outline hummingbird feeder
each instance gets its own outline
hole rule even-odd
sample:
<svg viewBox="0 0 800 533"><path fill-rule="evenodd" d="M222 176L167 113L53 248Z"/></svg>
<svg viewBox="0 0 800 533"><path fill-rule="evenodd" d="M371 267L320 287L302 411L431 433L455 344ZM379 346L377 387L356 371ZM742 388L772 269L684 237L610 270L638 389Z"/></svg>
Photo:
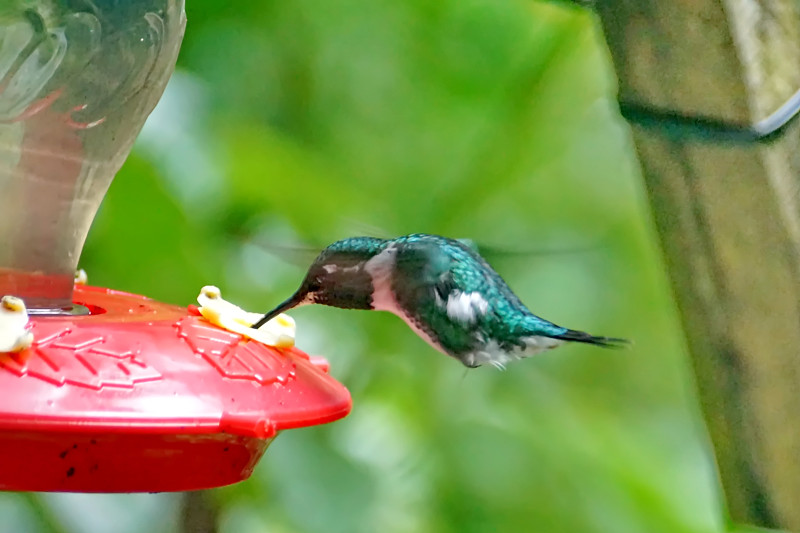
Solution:
<svg viewBox="0 0 800 533"><path fill-rule="evenodd" d="M0 16L0 297L0 366L0 491L148 492L205 489L246 479L269 444L281 430L329 422L345 416L352 405L348 391L327 374L327 362L291 347L284 336L276 347L241 331L249 325L224 330L202 316L202 308L167 305L142 296L76 283L75 270L88 229L110 182L126 158L141 127L161 95L174 66L185 26L183 0L70 1L58 0L5 0Z"/></svg>

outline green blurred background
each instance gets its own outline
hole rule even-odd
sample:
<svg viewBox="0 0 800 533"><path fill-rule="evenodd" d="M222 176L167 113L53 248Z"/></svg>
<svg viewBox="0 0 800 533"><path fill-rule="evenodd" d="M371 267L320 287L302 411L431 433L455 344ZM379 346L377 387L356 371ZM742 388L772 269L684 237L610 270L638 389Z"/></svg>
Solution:
<svg viewBox="0 0 800 533"><path fill-rule="evenodd" d="M463 237L510 251L590 247L573 253L501 255L491 260L532 311L566 326L635 340L632 349L616 351L570 346L512 365L504 373L488 367L469 371L430 348L393 315L311 307L295 310L300 348L329 358L333 374L353 393L353 414L331 425L287 432L276 440L249 481L208 493L219 508L219 531L234 533L465 532L697 533L727 530L711 452L699 414L693 381L628 132L616 111L612 70L595 17L588 11L526 0L359 0L227 2L188 0L188 30L175 75L101 207L80 262L92 283L136 292L181 305L193 302L202 284L217 284L227 298L249 309L266 311L294 290L305 271L254 243L322 246L345 236L368 233L380 236L424 232ZM181 495L1 495L0 531L114 532L167 532L179 529Z"/></svg>

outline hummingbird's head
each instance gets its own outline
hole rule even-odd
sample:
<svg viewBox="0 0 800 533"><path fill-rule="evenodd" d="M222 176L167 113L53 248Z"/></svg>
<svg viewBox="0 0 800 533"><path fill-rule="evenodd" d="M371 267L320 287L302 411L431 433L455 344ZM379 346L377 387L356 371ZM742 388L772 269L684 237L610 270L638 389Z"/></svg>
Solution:
<svg viewBox="0 0 800 533"><path fill-rule="evenodd" d="M321 252L310 267L299 289L288 299L266 315L252 327L256 328L279 314L297 306L308 304L320 304L349 309L372 309L372 295L374 290L371 275L365 268L366 263L383 250L387 241L369 237L357 237L335 242Z"/></svg>

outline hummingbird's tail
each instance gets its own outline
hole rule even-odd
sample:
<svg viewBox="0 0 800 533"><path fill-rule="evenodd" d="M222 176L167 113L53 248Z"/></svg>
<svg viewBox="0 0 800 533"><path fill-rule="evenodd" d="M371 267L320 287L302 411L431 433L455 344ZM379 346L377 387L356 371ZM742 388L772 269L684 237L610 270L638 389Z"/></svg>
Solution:
<svg viewBox="0 0 800 533"><path fill-rule="evenodd" d="M626 339L600 336L594 336L585 332L577 330L567 330L566 332L550 336L553 338L568 341L585 343L608 348L620 348L630 344L630 341Z"/></svg>

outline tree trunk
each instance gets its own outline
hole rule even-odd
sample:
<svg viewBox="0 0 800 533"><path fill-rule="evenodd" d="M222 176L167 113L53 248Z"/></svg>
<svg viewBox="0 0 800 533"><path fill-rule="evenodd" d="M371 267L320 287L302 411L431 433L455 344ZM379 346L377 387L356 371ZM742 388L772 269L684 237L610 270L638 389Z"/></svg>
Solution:
<svg viewBox="0 0 800 533"><path fill-rule="evenodd" d="M742 125L757 123L775 111L800 89L800 10L795 0L600 0L597 7L618 76L620 101L626 106L658 109L648 127L632 124L633 136L646 181L651 205L689 345L706 421L711 435L729 511L735 521L800 531L800 248L800 128L793 124L771 143L723 142L703 123ZM670 116L685 124L693 118L698 131L707 130L707 136L665 135Z"/></svg>

